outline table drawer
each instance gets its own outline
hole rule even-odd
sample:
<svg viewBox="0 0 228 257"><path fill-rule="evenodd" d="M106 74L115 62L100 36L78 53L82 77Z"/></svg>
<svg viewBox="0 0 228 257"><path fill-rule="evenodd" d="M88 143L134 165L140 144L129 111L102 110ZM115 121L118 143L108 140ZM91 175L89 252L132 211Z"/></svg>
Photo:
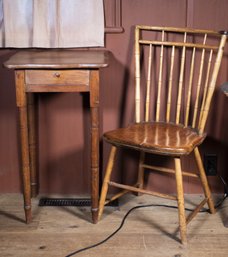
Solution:
<svg viewBox="0 0 228 257"><path fill-rule="evenodd" d="M26 84L35 85L84 85L89 85L89 70L29 70L25 71L25 82Z"/></svg>

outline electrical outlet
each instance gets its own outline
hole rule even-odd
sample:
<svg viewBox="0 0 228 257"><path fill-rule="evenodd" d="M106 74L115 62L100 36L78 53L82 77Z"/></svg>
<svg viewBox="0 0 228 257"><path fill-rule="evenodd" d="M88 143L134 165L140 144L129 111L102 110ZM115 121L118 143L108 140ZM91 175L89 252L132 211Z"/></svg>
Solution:
<svg viewBox="0 0 228 257"><path fill-rule="evenodd" d="M217 174L217 154L205 154L204 157L204 165L205 171L207 176L216 176Z"/></svg>

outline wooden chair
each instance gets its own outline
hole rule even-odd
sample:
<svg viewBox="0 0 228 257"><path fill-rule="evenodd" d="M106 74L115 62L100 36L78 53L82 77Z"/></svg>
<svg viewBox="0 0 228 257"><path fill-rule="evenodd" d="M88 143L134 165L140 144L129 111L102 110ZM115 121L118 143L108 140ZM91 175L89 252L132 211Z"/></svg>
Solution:
<svg viewBox="0 0 228 257"><path fill-rule="evenodd" d="M105 205L130 191L176 200L178 204L179 222L181 243L187 243L186 226L207 202L211 213L216 213L198 147L204 140L206 136L204 131L210 105L213 94L226 40L226 33L218 33L213 31L179 28L143 26L136 26L135 33L135 123L125 128L121 128L105 133L104 138L112 147L104 179L100 198L98 219L100 219ZM140 152L138 175L138 180L134 186L117 183L110 180L116 154L117 147L122 147L134 149ZM177 196L169 195L147 190L143 188L144 169L148 169L168 173L175 173ZM182 176L199 177L203 187L205 198L186 219L185 215L184 196ZM145 163L145 153L174 157L175 168L171 169L149 165ZM193 151L200 174L181 171L181 156L189 154ZM110 200L106 200L107 192L110 185L124 190L112 196Z"/></svg>

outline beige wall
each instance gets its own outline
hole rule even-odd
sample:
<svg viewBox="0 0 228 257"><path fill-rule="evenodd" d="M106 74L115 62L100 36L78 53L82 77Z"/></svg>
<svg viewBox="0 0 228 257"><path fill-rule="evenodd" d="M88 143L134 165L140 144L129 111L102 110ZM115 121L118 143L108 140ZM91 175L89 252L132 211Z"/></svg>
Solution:
<svg viewBox="0 0 228 257"><path fill-rule="evenodd" d="M128 124L133 121L133 61L132 57L133 45L133 30L135 24L158 25L202 28L220 30L228 29L228 20L227 15L228 1L222 0L122 0L122 24L125 32L121 34L106 34L106 48L112 52L109 67L101 71L101 132ZM89 176L89 119L88 94L58 94L45 94L39 95L39 158L40 192L59 193L71 193L84 194L90 191ZM15 96L13 72L1 67L0 74L0 192L19 192L21 182L19 172L20 163L18 143L17 112L15 105ZM218 168L220 174L228 180L228 132L228 99L217 89L214 99L212 112L209 119L208 130L208 137L202 149L202 153L218 153ZM119 168L115 173L116 178L130 181L134 179L136 169L135 165L138 155L131 151L123 152L125 158L119 161ZM166 192L174 192L174 179L169 182L166 178L150 173L147 177L147 185ZM228 52L226 48L225 57L220 74L218 85L228 80L227 65ZM187 180L184 185L188 192L198 192L198 186L196 180ZM101 162L106 165L109 146L105 143L101 142L102 149ZM3 63L15 50L0 50L0 62ZM218 179L213 177L209 181L215 191L223 189ZM195 166L193 159L187 160L183 159L183 165L185 169L192 170ZM166 161L168 166L171 165L171 161L152 157L155 162ZM127 174L123 177L121 173L121 169L128 170ZM107 5L111 4L111 1L106 0Z"/></svg>

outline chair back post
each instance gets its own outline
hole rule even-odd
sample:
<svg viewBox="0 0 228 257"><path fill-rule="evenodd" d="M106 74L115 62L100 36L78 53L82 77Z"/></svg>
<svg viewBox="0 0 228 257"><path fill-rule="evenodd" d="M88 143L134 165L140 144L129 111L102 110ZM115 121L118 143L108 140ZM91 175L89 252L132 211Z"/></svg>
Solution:
<svg viewBox="0 0 228 257"><path fill-rule="evenodd" d="M214 91L218 74L221 63L222 58L225 44L227 39L227 32L220 32L224 34L222 35L220 43L219 48L216 59L214 66L215 65L210 84L208 88L207 96L204 107L203 106L202 113L202 118L199 124L199 133L203 133L206 123L209 111L211 101Z"/></svg>

